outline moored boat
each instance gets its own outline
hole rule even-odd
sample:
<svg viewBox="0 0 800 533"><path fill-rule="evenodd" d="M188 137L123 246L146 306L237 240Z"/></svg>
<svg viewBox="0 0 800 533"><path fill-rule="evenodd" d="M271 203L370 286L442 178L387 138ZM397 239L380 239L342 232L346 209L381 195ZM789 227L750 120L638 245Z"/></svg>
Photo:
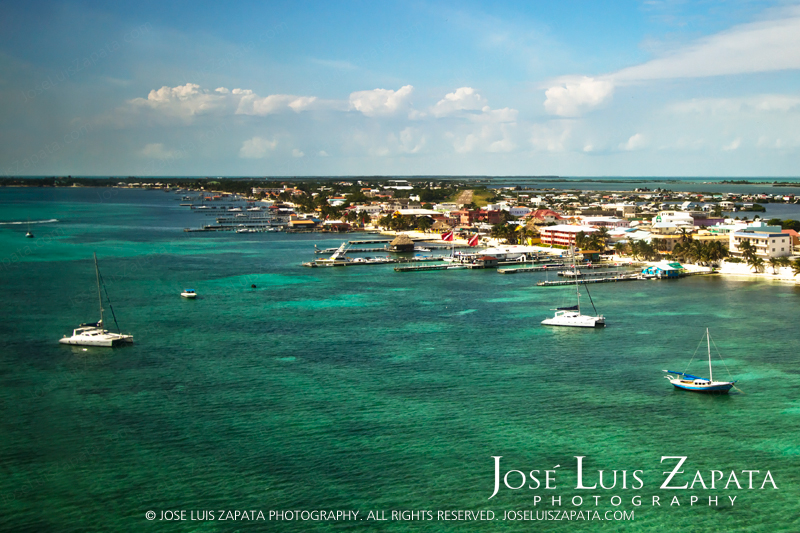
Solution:
<svg viewBox="0 0 800 533"><path fill-rule="evenodd" d="M85 323L74 329L72 336L68 337L65 335L58 341L62 344L92 346L98 346L109 347L124 344L133 343L133 335L127 334L121 334L113 309L109 302L109 308L118 331L115 333L104 329L103 316L104 309L103 308L101 286L102 280L97 262L96 254L94 254L94 259L96 272L100 319L97 323Z"/></svg>
<svg viewBox="0 0 800 533"><path fill-rule="evenodd" d="M664 377L669 380L675 388L688 391L710 393L728 393L737 381L714 381L711 362L710 339L710 335L707 327L705 337L707 341L709 372L709 378L707 379L689 374L688 373L669 370L662 370L669 375Z"/></svg>

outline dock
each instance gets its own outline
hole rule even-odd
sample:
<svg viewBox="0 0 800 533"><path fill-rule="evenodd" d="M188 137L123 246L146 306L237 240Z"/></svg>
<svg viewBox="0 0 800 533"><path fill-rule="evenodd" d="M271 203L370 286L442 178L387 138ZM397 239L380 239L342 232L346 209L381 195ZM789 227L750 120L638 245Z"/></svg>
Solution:
<svg viewBox="0 0 800 533"><path fill-rule="evenodd" d="M447 270L453 270L466 269L468 265L456 264L443 264L441 265L424 265L410 266L396 267L393 269L397 272L419 272L424 271Z"/></svg>
<svg viewBox="0 0 800 533"><path fill-rule="evenodd" d="M526 267L512 268L507 268L503 269L499 268L497 270L498 273L505 274L526 273L529 272L542 272L550 269L564 267L566 264L559 262L555 263L549 263L542 265Z"/></svg>
<svg viewBox="0 0 800 533"><path fill-rule="evenodd" d="M607 283L627 281L635 281L649 279L637 273L638 274L630 274L611 277L580 279L577 280L577 284L603 283ZM536 285L545 287L554 286L561 286L576 285L576 280L560 280L558 281L542 281L537 283Z"/></svg>

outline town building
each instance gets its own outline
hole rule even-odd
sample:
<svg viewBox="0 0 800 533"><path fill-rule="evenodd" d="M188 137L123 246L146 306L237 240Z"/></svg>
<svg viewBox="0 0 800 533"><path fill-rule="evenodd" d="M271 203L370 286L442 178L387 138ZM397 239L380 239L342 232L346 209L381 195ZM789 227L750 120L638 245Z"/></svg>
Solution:
<svg viewBox="0 0 800 533"><path fill-rule="evenodd" d="M729 247L730 253L735 256L742 256L741 246L744 242L748 242L753 248L757 257L764 258L787 256L792 254L792 236L782 232L781 226L768 226L762 223L758 223L730 234Z"/></svg>
<svg viewBox="0 0 800 533"><path fill-rule="evenodd" d="M576 237L578 233L582 232L588 235L598 231L597 229L585 226L573 225L556 225L552 226L545 226L540 229L540 236L542 244L554 246L574 246L576 242Z"/></svg>

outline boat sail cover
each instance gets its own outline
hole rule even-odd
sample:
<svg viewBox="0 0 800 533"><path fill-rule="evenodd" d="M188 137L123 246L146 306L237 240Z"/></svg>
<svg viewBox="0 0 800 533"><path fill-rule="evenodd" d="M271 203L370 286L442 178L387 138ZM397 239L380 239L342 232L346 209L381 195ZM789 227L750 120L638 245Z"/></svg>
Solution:
<svg viewBox="0 0 800 533"><path fill-rule="evenodd" d="M688 374L681 372L666 370L665 372L678 375L682 375L687 378L692 379L707 379L705 378L704 378Z"/></svg>

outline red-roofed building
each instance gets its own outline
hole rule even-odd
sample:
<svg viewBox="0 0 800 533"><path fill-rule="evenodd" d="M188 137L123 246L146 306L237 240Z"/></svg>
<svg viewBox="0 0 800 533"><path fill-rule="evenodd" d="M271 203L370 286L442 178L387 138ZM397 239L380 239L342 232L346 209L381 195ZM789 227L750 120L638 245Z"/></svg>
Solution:
<svg viewBox="0 0 800 533"><path fill-rule="evenodd" d="M794 247L800 245L800 235L797 231L789 229L783 229L782 232L783 233L791 235L791 239L792 247Z"/></svg>
<svg viewBox="0 0 800 533"><path fill-rule="evenodd" d="M524 217L527 218L543 221L545 223L556 222L564 218L554 211L547 209L540 209L533 211Z"/></svg>

